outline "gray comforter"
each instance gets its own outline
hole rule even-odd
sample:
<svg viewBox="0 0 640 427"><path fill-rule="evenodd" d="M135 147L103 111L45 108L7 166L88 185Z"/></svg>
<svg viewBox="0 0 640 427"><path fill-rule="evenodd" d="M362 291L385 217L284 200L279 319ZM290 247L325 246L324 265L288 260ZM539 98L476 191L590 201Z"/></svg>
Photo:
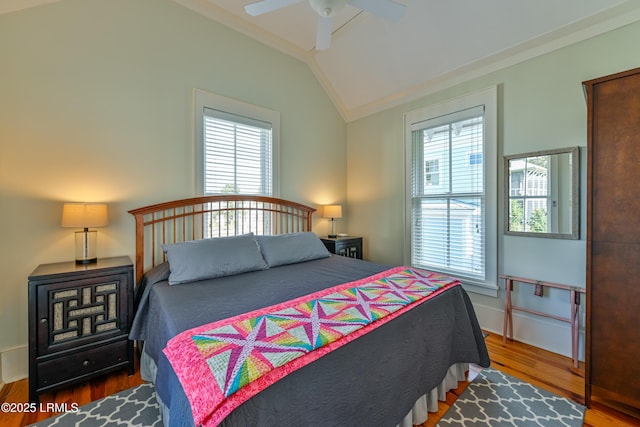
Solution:
<svg viewBox="0 0 640 427"><path fill-rule="evenodd" d="M282 379L240 406L223 422L223 426L394 426L407 414L417 399L440 383L449 367L455 363L466 362L489 366L489 357L470 300L462 287L456 286L420 305L399 317ZM164 420L167 426L193 426L193 421L188 402L180 384L162 350L170 338L184 330L308 294L324 288L365 277L386 270L387 266L336 256L232 276L172 286L167 284L168 269L166 265L158 266L146 276L139 290L139 305L130 338L145 341L145 351L155 362L158 371L155 380L158 397L170 411L170 418Z"/></svg>

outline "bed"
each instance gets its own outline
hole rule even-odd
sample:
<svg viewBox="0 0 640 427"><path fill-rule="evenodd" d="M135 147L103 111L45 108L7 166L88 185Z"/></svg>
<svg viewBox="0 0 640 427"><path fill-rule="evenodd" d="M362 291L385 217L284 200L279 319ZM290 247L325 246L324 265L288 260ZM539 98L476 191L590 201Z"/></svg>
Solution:
<svg viewBox="0 0 640 427"><path fill-rule="evenodd" d="M403 274L409 270L329 254L312 230L313 208L285 200L258 196L225 195L176 200L130 211L136 222L136 312L130 336L141 348L141 372L143 379L154 383L166 426L191 426L203 419L194 400L208 395L190 383L208 383L194 365L177 366L173 350L180 337L215 326L229 327L226 322L247 322L255 312L263 316L268 310L289 309L288 304L306 302L308 298L328 295L338 289L350 290L353 283L367 285L389 274ZM454 278L442 278L442 286L418 303L413 303L356 331L357 338L344 336L324 347L332 349L314 357L315 351L277 367L254 383L258 383L275 372L274 379L228 409L211 425L232 426L304 425L309 426L346 425L407 426L423 423L449 389L465 378L468 363L490 366L487 350L468 295ZM253 381L235 394L253 388Z"/></svg>

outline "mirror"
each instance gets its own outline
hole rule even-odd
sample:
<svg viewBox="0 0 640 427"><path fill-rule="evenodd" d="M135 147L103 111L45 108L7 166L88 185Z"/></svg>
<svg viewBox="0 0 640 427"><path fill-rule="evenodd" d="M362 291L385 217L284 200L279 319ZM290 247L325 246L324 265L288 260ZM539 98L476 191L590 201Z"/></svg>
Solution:
<svg viewBox="0 0 640 427"><path fill-rule="evenodd" d="M568 148L515 155L505 157L505 234L523 236L569 239L579 239L579 147Z"/></svg>

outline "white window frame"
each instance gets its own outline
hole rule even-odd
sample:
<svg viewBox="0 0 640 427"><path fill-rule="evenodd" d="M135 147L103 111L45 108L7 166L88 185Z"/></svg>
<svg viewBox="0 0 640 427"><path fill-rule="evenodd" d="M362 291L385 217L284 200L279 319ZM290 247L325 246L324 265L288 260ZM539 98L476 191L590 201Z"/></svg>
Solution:
<svg viewBox="0 0 640 427"><path fill-rule="evenodd" d="M204 109L207 108L268 123L272 126L272 194L266 196L279 197L280 192L279 179L280 114L279 112L199 89L194 89L194 178L197 196L205 195L204 177L205 173L204 144Z"/></svg>
<svg viewBox="0 0 640 427"><path fill-rule="evenodd" d="M485 258L485 281L479 281L466 278L460 278L466 290L477 293L494 297L498 296L498 253L497 224L498 220L497 157L497 87L493 86L486 89L440 103L427 106L405 113L405 179L404 264L409 265L412 259L411 247L412 237L412 202L411 185L413 161L412 125L479 106L484 106L484 136L483 161L481 165L484 169L485 201L485 216L484 220L485 232L484 250Z"/></svg>

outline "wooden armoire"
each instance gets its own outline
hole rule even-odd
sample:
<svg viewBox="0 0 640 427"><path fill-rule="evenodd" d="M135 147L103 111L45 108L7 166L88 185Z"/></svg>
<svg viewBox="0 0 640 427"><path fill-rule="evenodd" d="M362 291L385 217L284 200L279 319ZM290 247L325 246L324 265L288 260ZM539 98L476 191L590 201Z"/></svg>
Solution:
<svg viewBox="0 0 640 427"><path fill-rule="evenodd" d="M587 273L585 402L588 407L593 399L640 418L640 68L588 81L583 83L587 98L588 123L587 191Z"/></svg>

